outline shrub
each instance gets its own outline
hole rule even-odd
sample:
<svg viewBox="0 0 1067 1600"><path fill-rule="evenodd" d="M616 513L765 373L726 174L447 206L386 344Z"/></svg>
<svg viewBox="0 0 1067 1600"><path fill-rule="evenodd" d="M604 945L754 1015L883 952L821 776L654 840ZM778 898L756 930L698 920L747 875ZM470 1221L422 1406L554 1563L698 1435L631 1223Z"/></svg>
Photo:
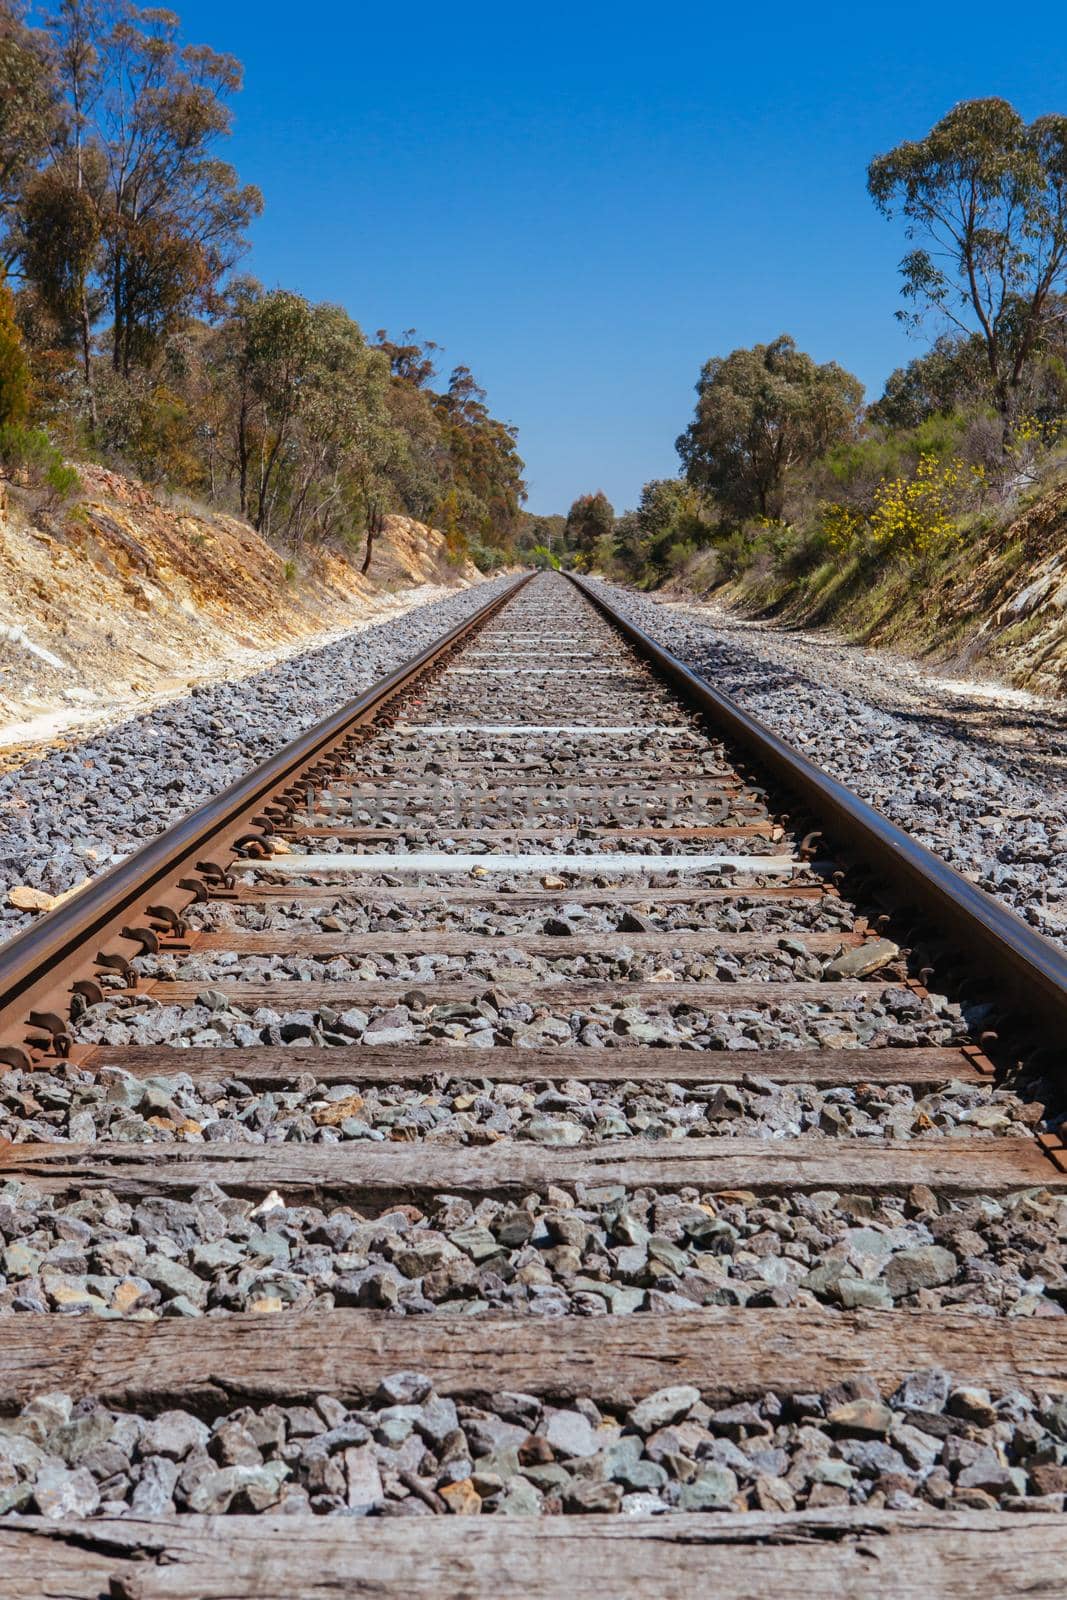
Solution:
<svg viewBox="0 0 1067 1600"><path fill-rule="evenodd" d="M849 506L834 502L824 502L819 508L819 529L827 548L837 553L845 553L853 549L866 525L863 516Z"/></svg>
<svg viewBox="0 0 1067 1600"><path fill-rule="evenodd" d="M885 480L875 490L874 507L869 520L869 535L874 548L897 551L913 561L930 553L934 548L959 535L953 516L964 470L958 461L939 462L933 455L923 453L920 457L914 477Z"/></svg>
<svg viewBox="0 0 1067 1600"><path fill-rule="evenodd" d="M668 572L672 575L680 573L692 560L696 553L697 547L693 539L681 539L672 543L667 550L665 559Z"/></svg>
<svg viewBox="0 0 1067 1600"><path fill-rule="evenodd" d="M69 498L81 489L81 481L75 468L65 461L62 454L43 429L8 424L0 427L0 460L6 469L6 476L22 479L29 487L48 489L50 498L56 502Z"/></svg>
<svg viewBox="0 0 1067 1600"><path fill-rule="evenodd" d="M470 558L480 571L487 574L498 570L506 565L507 558L502 551L479 544L472 544L469 552Z"/></svg>
<svg viewBox="0 0 1067 1600"><path fill-rule="evenodd" d="M715 543L719 572L723 578L733 578L738 576L751 564L754 548L754 542L750 534L743 530L736 530Z"/></svg>
<svg viewBox="0 0 1067 1600"><path fill-rule="evenodd" d="M962 441L976 420L957 413L933 415L914 428L892 433L880 431L855 442L840 446L830 452L825 463L830 476L844 491L842 498L869 511L875 487L884 479L910 477L924 456L939 461L959 455Z"/></svg>

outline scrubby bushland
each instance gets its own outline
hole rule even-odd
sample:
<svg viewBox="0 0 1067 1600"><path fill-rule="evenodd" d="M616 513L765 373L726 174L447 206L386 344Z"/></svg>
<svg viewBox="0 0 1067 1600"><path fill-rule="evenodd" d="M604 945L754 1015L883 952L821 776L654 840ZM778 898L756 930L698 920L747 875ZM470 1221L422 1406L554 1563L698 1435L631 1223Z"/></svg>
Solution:
<svg viewBox="0 0 1067 1600"><path fill-rule="evenodd" d="M871 614L877 595L894 604L903 588L958 582L971 546L991 547L1036 498L1067 480L1067 116L1044 116L1028 126L1007 102L990 98L957 106L920 141L906 142L870 163L869 191L883 213L902 216L913 248L901 262L905 308L898 314L913 327L932 313L941 327L928 350L891 375L880 398L864 409L860 382L835 362L819 365L787 336L706 361L699 376L694 416L678 442L683 476L645 485L638 507L616 518L612 538L596 545L602 571L649 587L677 576L701 591L743 577L747 594L778 610L806 595L809 615Z"/></svg>
<svg viewBox="0 0 1067 1600"><path fill-rule="evenodd" d="M243 72L235 58L183 41L175 15L120 0L59 0L36 10L44 26L31 28L19 0L0 0L0 258L18 292L0 289L0 425L8 425L0 449L11 473L24 473L42 434L59 455L95 459L242 515L286 551L326 541L366 559L384 512L399 511L442 526L457 557L473 545L490 567L512 551L525 490L514 428L493 417L470 370L459 364L438 384L435 346L409 331L394 341L383 331L370 341L345 310L233 275L263 197L221 158Z"/></svg>

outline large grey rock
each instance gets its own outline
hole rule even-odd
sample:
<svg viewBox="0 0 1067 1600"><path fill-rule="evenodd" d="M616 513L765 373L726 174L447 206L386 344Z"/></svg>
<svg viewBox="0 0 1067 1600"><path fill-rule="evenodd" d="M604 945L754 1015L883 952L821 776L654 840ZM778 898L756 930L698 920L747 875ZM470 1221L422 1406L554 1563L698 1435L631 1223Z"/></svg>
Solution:
<svg viewBox="0 0 1067 1600"><path fill-rule="evenodd" d="M688 1385L677 1385L663 1388L648 1396L637 1404L630 1413L630 1422L643 1433L649 1433L683 1419L700 1399L700 1390Z"/></svg>
<svg viewBox="0 0 1067 1600"><path fill-rule="evenodd" d="M731 1470L717 1463L710 1463L703 1466L698 1476L690 1483L683 1485L678 1502L680 1511L698 1511L724 1509L730 1506L738 1490L737 1478Z"/></svg>
<svg viewBox="0 0 1067 1600"><path fill-rule="evenodd" d="M147 1256L140 1269L140 1274L151 1284L171 1296L184 1296L196 1306L202 1306L207 1300L208 1284L187 1267L157 1252L153 1252Z"/></svg>
<svg viewBox="0 0 1067 1600"><path fill-rule="evenodd" d="M279 1460L257 1467L235 1466L205 1472L187 1498L188 1510L202 1514L220 1514L228 1511L235 1496L241 1495L248 1499L254 1510L264 1510L280 1498L281 1486L290 1471L289 1466Z"/></svg>
<svg viewBox="0 0 1067 1600"><path fill-rule="evenodd" d="M575 1457L587 1457L595 1455L601 1446L596 1431L587 1419L576 1410L563 1409L559 1410L546 1410L540 1430L554 1450L565 1459Z"/></svg>
<svg viewBox="0 0 1067 1600"><path fill-rule="evenodd" d="M932 1288L953 1281L959 1268L956 1259L950 1250L938 1245L927 1245L912 1249L897 1251L889 1259L884 1270L884 1281L895 1300L924 1288Z"/></svg>
<svg viewBox="0 0 1067 1600"><path fill-rule="evenodd" d="M205 1448L210 1437L210 1430L202 1421L188 1413L174 1410L162 1413L147 1424L141 1436L140 1447L143 1456L159 1455L174 1461L182 1461L192 1450Z"/></svg>
<svg viewBox="0 0 1067 1600"><path fill-rule="evenodd" d="M100 1498L97 1486L90 1472L81 1467L72 1470L65 1467L46 1463L37 1472L33 1485L33 1496L40 1514L52 1520L92 1516L99 1508Z"/></svg>
<svg viewBox="0 0 1067 1600"><path fill-rule="evenodd" d="M381 1504L384 1498L384 1490L373 1444L368 1444L347 1448L343 1453L346 1481L347 1506L352 1510L366 1515Z"/></svg>
<svg viewBox="0 0 1067 1600"><path fill-rule="evenodd" d="M432 1380L425 1375L412 1371L401 1371L389 1375L380 1382L377 1394L378 1399L388 1405L418 1406L432 1393Z"/></svg>
<svg viewBox="0 0 1067 1600"><path fill-rule="evenodd" d="M134 1487L131 1504L135 1514L147 1517L167 1516L174 1511L173 1497L179 1469L176 1462L160 1455L151 1456L143 1463L139 1480Z"/></svg>

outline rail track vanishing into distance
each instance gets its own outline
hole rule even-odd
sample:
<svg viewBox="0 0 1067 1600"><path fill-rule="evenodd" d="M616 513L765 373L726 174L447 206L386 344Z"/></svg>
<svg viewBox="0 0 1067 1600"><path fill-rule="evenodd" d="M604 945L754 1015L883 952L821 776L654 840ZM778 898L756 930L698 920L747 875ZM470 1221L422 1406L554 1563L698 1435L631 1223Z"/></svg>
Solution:
<svg viewBox="0 0 1067 1600"><path fill-rule="evenodd" d="M0 951L0 1595L171 1597L550 1594L772 1596L804 1588L856 1597L1067 1593L1067 1155L1059 1131L1067 1037L1067 963L1062 952L870 809L614 612L597 585L548 573L517 579L433 647L130 857Z"/></svg>

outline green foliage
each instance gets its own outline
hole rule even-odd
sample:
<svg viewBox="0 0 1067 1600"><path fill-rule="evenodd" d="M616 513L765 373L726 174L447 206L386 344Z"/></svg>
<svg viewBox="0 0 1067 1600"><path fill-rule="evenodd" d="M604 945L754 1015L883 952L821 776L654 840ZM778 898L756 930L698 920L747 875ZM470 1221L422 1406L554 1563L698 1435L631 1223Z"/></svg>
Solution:
<svg viewBox="0 0 1067 1600"><path fill-rule="evenodd" d="M869 522L871 540L875 547L898 551L910 560L916 560L958 534L953 515L957 507L963 469L958 462L941 462L925 454L920 458L913 476L882 481L876 492L874 506Z"/></svg>
<svg viewBox="0 0 1067 1600"><path fill-rule="evenodd" d="M457 366L451 373L447 392L433 397L433 406L447 453L449 489L456 494L459 522L465 539L475 538L500 547L509 545L516 528L520 505L526 491L522 476L523 464L517 450L517 431L511 426L492 418L485 404L486 394L466 366Z"/></svg>
<svg viewBox="0 0 1067 1600"><path fill-rule="evenodd" d="M591 567L598 542L612 535L614 527L614 511L602 490L595 493L582 495L573 502L567 515L564 533L566 544L575 552L576 563L584 568Z"/></svg>
<svg viewBox="0 0 1067 1600"><path fill-rule="evenodd" d="M679 514L676 484L646 484L639 507L616 520L616 558L631 580L648 584L680 571L689 585L742 579L745 592L780 611L800 592L825 620L847 603L873 615L904 582L917 594L928 581L958 581L969 542L995 534L1051 485L1067 480L1067 117L1046 116L1027 126L1007 102L991 99L957 105L921 142L905 143L871 163L868 189L883 212L902 212L909 236L919 245L902 262L909 324L931 309L951 325L926 351L890 376L882 396L864 413L858 381L832 363L819 368L786 337L707 362L701 374L695 418L678 443L688 483L700 498L688 517Z"/></svg>
<svg viewBox="0 0 1067 1600"><path fill-rule="evenodd" d="M668 572L674 574L681 572L697 554L698 546L693 540L679 540L669 545L665 554L665 565Z"/></svg>
<svg viewBox="0 0 1067 1600"><path fill-rule="evenodd" d="M939 335L929 351L891 373L881 398L868 408L866 418L868 425L890 429L916 428L934 416L991 403L992 395L988 366L981 337L956 333Z"/></svg>
<svg viewBox="0 0 1067 1600"><path fill-rule="evenodd" d="M739 529L734 530L715 543L715 549L719 573L723 578L730 579L738 577L752 563L756 547L756 541L751 530Z"/></svg>
<svg viewBox="0 0 1067 1600"><path fill-rule="evenodd" d="M280 546L330 542L369 561L375 537L389 509L443 524L450 559L461 563L471 542L500 559L512 549L525 490L514 428L493 416L470 369L456 365L443 392L434 390L436 345L408 330L393 342L382 331L373 346L343 309L229 276L262 200L219 155L231 130L230 102L241 87L241 65L232 57L182 42L178 17L125 0L53 0L40 34L23 26L19 0L0 0L0 212L5 248L21 276L16 329L10 294L0 288L0 423L45 422L49 436L150 481L240 513Z"/></svg>
<svg viewBox="0 0 1067 1600"><path fill-rule="evenodd" d="M31 387L29 366L15 317L13 296L0 273L0 427L21 424L28 415Z"/></svg>
<svg viewBox="0 0 1067 1600"><path fill-rule="evenodd" d="M516 551L520 556L538 545L562 555L566 548L566 519L562 514L540 515L521 510L518 514L514 539Z"/></svg>
<svg viewBox="0 0 1067 1600"><path fill-rule="evenodd" d="M829 549L838 553L859 552L867 556L899 555L915 563L960 537L958 517L966 504L968 489L979 489L982 478L981 468L968 467L956 457L942 458L932 453L921 453L912 470L897 476L882 476L875 486L866 512L832 502L821 507L821 529Z"/></svg>
<svg viewBox="0 0 1067 1600"><path fill-rule="evenodd" d="M644 485L637 510L625 513L615 524L615 557L624 575L644 584L680 570L697 550L708 542L711 532L700 497L691 485L680 479L652 480Z"/></svg>
<svg viewBox="0 0 1067 1600"><path fill-rule="evenodd" d="M1010 414L1026 374L1040 350L1057 290L1067 288L1067 115L1045 115L1028 125L1007 100L988 98L960 102L919 141L906 141L870 163L867 187L878 208L889 217L898 211L906 218L909 238L923 241L902 260L903 292L912 308L897 313L906 322L915 324L928 309L949 321L966 336L976 334L984 346L993 396L1000 412Z"/></svg>
<svg viewBox="0 0 1067 1600"><path fill-rule="evenodd" d="M728 356L707 361L698 380L695 418L676 444L692 487L715 496L722 508L740 519L750 515L781 516L789 477L856 432L863 393L860 381L834 362L819 365L797 348L790 336L782 335L772 343L734 351Z"/></svg>
<svg viewBox="0 0 1067 1600"><path fill-rule="evenodd" d="M70 497L81 489L81 480L75 468L65 461L62 454L44 430L8 423L0 427L0 461L6 470L5 475L22 481L32 488L47 490L49 499L57 503Z"/></svg>
<svg viewBox="0 0 1067 1600"><path fill-rule="evenodd" d="M876 483L885 477L901 475L916 465L920 457L947 458L958 451L968 427L968 418L961 413L936 413L926 418L917 426L896 431L880 430L836 446L825 456L825 469L836 483L852 491L857 498L869 498Z"/></svg>
<svg viewBox="0 0 1067 1600"><path fill-rule="evenodd" d="M470 545L469 556L480 572L487 574L498 571L507 566L508 558L503 551L477 544Z"/></svg>
<svg viewBox="0 0 1067 1600"><path fill-rule="evenodd" d="M12 5L9 0L0 0L0 223L6 224L16 209L24 182L44 155L57 126L58 98L53 67L43 35L25 26L21 16L22 8Z"/></svg>
<svg viewBox="0 0 1067 1600"><path fill-rule="evenodd" d="M101 218L88 186L78 183L78 169L56 164L33 176L23 191L17 236L22 268L41 306L55 323L55 343L62 349L80 348L88 380L91 349L91 325L103 308L104 298L100 289L89 286L101 250Z"/></svg>
<svg viewBox="0 0 1067 1600"><path fill-rule="evenodd" d="M527 558L530 564L541 570L561 570L562 563L560 557L547 547L543 545L536 545L529 550Z"/></svg>

